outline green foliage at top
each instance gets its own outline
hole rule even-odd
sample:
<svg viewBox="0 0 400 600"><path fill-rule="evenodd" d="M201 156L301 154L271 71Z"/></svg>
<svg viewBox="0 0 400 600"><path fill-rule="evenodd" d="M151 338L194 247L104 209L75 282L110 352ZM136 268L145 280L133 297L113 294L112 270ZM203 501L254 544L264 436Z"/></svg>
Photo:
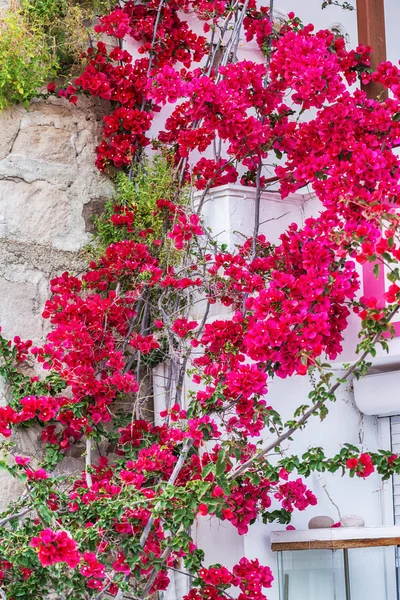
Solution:
<svg viewBox="0 0 400 600"><path fill-rule="evenodd" d="M155 239L161 239L163 235L163 219L157 216L156 203L161 198L174 201L176 190L176 185L173 168L167 154L157 154L151 160L146 158L136 168L132 180L125 174L120 172L116 175L115 182L116 190L114 198L107 203L103 215L95 221L97 229L97 241L102 250L111 243L127 239L137 239L138 233L144 230L152 230L147 237L147 243L151 243ZM124 208L133 212L135 217L132 231L128 231L126 227L115 227L110 218L118 207Z"/></svg>
<svg viewBox="0 0 400 600"><path fill-rule="evenodd" d="M21 0L22 9L25 15L31 20L42 22L44 25L53 23L57 19L64 18L71 8L75 8L79 9L84 17L91 19L95 17L103 14L112 9L119 2L116 0Z"/></svg>
<svg viewBox="0 0 400 600"><path fill-rule="evenodd" d="M35 94L37 89L46 79L55 75L57 68L57 62L55 54L48 44L46 36L42 28L36 25L29 25L23 14L17 11L9 11L0 21L0 111L9 104L29 101Z"/></svg>
<svg viewBox="0 0 400 600"><path fill-rule="evenodd" d="M87 49L89 37L93 34L93 27L96 21L96 17L108 11L116 4L115 0L21 0L20 5L0 14L0 111L8 105L22 102L27 103L37 94L38 88L51 78L62 76L69 77L82 60L82 53Z"/></svg>
<svg viewBox="0 0 400 600"><path fill-rule="evenodd" d="M68 6L68 0L22 0L22 7L24 12L30 20L40 20L44 23L49 23L61 17L66 13Z"/></svg>
<svg viewBox="0 0 400 600"><path fill-rule="evenodd" d="M46 36L49 47L53 48L57 59L58 67L58 74L68 76L81 61L82 53L87 49L89 38L94 35L93 26L98 16L107 12L116 4L115 0L21 0L21 4L23 13L30 24L41 27Z"/></svg>

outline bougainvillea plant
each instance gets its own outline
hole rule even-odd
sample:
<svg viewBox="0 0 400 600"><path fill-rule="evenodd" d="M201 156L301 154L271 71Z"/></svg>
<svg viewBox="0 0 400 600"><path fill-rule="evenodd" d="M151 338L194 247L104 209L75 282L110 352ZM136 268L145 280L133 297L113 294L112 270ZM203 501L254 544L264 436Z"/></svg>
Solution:
<svg viewBox="0 0 400 600"><path fill-rule="evenodd" d="M205 0L149 0L145 2L128 1L101 19L97 29L109 38L88 51L86 70L65 90L50 84L49 91L77 103L80 92L110 101L111 111L105 118L104 136L96 152L100 170L124 169L133 184L144 160L144 148L152 143L168 164L174 184L151 204L146 218L155 225L143 227L143 206L125 200L116 202L110 220L117 236L79 278L66 272L53 280L43 316L52 326L41 348L17 337L12 342L0 337L1 373L7 382L7 405L0 407L0 432L4 438L2 467L25 484L25 491L0 517L0 595L6 599L56 597L61 599L146 598L167 587L172 571L186 572L192 584L185 600L265 599L274 577L269 567L243 557L231 570L221 565L205 566L203 552L194 543L190 530L200 516L212 515L229 522L243 535L257 519L289 523L293 512L317 503L302 477L314 470L342 471L363 479L376 469L384 478L400 470L400 457L387 452L368 453L346 444L330 459L317 447L300 457L277 454L283 442L295 435L314 415L324 419L338 387L349 377L363 375L378 343L386 348L392 320L399 307L400 222L395 212L399 195L400 71L387 62L371 74L368 48L346 49L343 39L301 23L293 13L277 28L267 7L257 8L254 0L209 2ZM239 181L256 189L254 236L232 251L218 244L201 220L204 196L211 187ZM318 218L308 218L302 227L290 225L275 246L259 232L260 194L271 184L279 185L282 198L308 184L322 203ZM308 404L300 406L289 421L283 422L278 408L268 403L269 379L313 374L315 382ZM338 381L326 363L339 355L348 319L352 312L360 316L359 358ZM357 266L368 261L388 270L390 283L384 307L374 298L359 297L360 283ZM43 451L41 459L17 455L13 447L13 430L40 426ZM152 371L165 362L165 405L154 423ZM373 101L362 91L348 89L360 79L366 86L372 78L393 93ZM61 476L57 466L71 451L84 457L81 473ZM258 48L257 61L241 60L237 53L241 37ZM153 142L149 134L154 114L161 118L166 104L165 126ZM23 366L34 357L46 375L29 376ZM208 318L211 305L225 306L226 318ZM191 30L194 20L203 25L204 37ZM200 191L195 204L189 192L191 186Z"/></svg>

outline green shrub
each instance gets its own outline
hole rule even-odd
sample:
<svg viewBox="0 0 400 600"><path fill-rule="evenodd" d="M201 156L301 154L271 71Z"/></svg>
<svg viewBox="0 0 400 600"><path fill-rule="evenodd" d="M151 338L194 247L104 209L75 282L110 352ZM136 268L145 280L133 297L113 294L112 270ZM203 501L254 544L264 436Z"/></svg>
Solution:
<svg viewBox="0 0 400 600"><path fill-rule="evenodd" d="M64 16L68 7L68 0L22 0L22 8L25 15L32 21L37 21L45 25L53 23L57 19Z"/></svg>
<svg viewBox="0 0 400 600"><path fill-rule="evenodd" d="M117 2L109 0L20 0L20 7L7 10L4 15L0 15L0 110L10 104L22 102L27 103L36 95L38 89L43 83L56 76L69 77L80 62L82 54L88 47L88 34L92 35L97 16L106 13Z"/></svg>
<svg viewBox="0 0 400 600"><path fill-rule="evenodd" d="M176 188L173 169L167 155L157 154L151 160L147 159L136 168L132 181L123 173L118 173L115 178L116 193L113 199L106 204L104 214L96 220L97 232L97 240L103 248L111 243L130 238L136 238L138 232L147 229L152 229L153 233L148 236L147 241L163 237L163 222L161 218L157 218L154 214L156 207L157 200L161 198L174 200ZM124 207L134 212L135 217L134 226L134 231L130 233L123 227L116 228L110 220L115 205ZM178 202L185 201L181 197Z"/></svg>
<svg viewBox="0 0 400 600"><path fill-rule="evenodd" d="M109 11L116 1L107 0L22 0L22 9L29 22L42 28L47 37L49 47L54 48L58 63L58 76L69 77L81 62L83 53L87 50L90 36L96 38L93 27L97 21L97 17Z"/></svg>
<svg viewBox="0 0 400 600"><path fill-rule="evenodd" d="M29 101L36 95L37 88L56 73L57 61L54 52L49 45L45 34L42 28L28 23L22 12L9 10L0 20L0 110L10 104Z"/></svg>

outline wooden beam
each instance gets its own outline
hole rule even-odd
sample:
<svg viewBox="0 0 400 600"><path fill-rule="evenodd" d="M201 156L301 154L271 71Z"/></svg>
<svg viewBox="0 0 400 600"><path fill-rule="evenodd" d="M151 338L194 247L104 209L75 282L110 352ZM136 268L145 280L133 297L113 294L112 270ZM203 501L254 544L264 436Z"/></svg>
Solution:
<svg viewBox="0 0 400 600"><path fill-rule="evenodd" d="M349 549L375 547L392 546L396 546L400 545L400 538L389 537L385 538L344 539L334 540L336 539L326 540L314 540L294 542L275 542L271 544L271 549L274 551L295 551L302 550L325 549L335 550L342 549Z"/></svg>
<svg viewBox="0 0 400 600"><path fill-rule="evenodd" d="M356 9L357 15L358 37L359 44L363 44L372 48L371 63L372 70L375 70L379 63L386 61L386 34L385 23L384 0L357 0ZM387 91L381 86L375 83L371 83L363 87L369 98L387 97Z"/></svg>

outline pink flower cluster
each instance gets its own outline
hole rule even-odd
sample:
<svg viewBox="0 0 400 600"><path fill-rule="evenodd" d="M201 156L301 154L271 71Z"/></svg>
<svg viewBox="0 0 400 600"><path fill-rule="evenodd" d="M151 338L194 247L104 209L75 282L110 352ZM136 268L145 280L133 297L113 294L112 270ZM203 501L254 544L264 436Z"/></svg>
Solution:
<svg viewBox="0 0 400 600"><path fill-rule="evenodd" d="M39 536L31 539L31 546L37 549L39 560L43 566L48 566L60 562L65 562L69 567L73 569L77 567L81 559L81 555L77 548L76 542L64 531L54 531L50 529L46 529L41 531Z"/></svg>
<svg viewBox="0 0 400 600"><path fill-rule="evenodd" d="M235 565L231 571L223 567L213 567L200 569L199 577L202 581L202 586L197 589L193 589L185 596L185 600L221 600L226 597L223 591L233 586L239 589L238 600L266 600L266 596L263 592L263 588L270 588L274 579L270 569L261 565L257 559L253 560L242 558L239 563Z"/></svg>
<svg viewBox="0 0 400 600"><path fill-rule="evenodd" d="M365 453L361 453L358 458L354 457L347 460L346 465L352 474L356 474L358 477L365 478L372 474L375 469L372 458L369 454Z"/></svg>

